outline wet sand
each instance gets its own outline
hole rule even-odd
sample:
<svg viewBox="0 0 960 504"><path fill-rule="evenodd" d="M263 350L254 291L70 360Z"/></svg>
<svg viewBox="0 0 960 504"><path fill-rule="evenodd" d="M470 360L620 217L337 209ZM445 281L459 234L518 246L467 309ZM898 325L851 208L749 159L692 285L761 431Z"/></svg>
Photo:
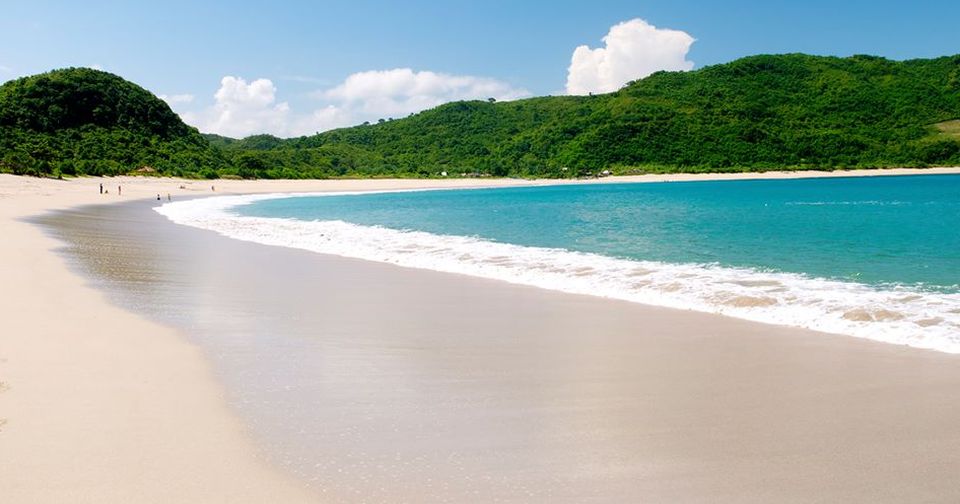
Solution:
<svg viewBox="0 0 960 504"><path fill-rule="evenodd" d="M245 422L271 462L332 502L957 502L960 498L960 363L955 356L708 315L565 294L468 277L408 269L229 240L211 233L170 224L143 203L74 209L45 222L59 227L58 236L75 247L64 251L75 269L103 284L112 302L167 326L179 327L211 359L216 378L226 386L228 404Z"/></svg>
<svg viewBox="0 0 960 504"><path fill-rule="evenodd" d="M48 180L0 175L0 448L0 502L77 502L544 501L763 502L776 501L957 502L959 376L956 357L709 316L560 294L485 281L240 243L166 223L148 210L157 193L175 198L217 193L348 190L554 183L508 180L200 181L131 177ZM130 207L99 211L86 237L72 236L99 250L53 252L63 244L22 218L86 204L133 202ZM955 169L624 177L600 182L892 175L959 172ZM111 246L107 230L125 230Z"/></svg>
<svg viewBox="0 0 960 504"><path fill-rule="evenodd" d="M252 443L248 428L227 406L221 385L215 381L207 358L180 333L107 303L96 278L84 279L68 271L62 258L50 251L59 244L22 218L49 209L97 200L97 182L83 188L62 183L0 176L0 411L0 502L7 503L166 503L311 502L315 497L301 482L269 464L260 447Z"/></svg>

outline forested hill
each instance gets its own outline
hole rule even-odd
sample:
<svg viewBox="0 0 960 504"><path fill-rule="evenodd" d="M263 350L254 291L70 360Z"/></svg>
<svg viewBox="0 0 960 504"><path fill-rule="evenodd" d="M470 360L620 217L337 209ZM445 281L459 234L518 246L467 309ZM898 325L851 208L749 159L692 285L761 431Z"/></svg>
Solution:
<svg viewBox="0 0 960 504"><path fill-rule="evenodd" d="M659 72L609 95L548 97L502 103L456 102L403 119L332 131L309 137L276 142L256 136L227 147L247 152L244 159L250 167L297 167L297 156L330 160L329 173L344 174L361 168L372 173L412 173L417 174L474 172L501 175L567 176L606 169L617 171L723 171L782 168L839 168L960 164L958 137L939 132L937 125L960 118L960 56L898 62L867 56L839 58L795 54L751 57L690 72Z"/></svg>
<svg viewBox="0 0 960 504"><path fill-rule="evenodd" d="M9 81L0 88L0 170L28 174L113 174L134 172L196 175L206 173L210 175L228 166L220 150L215 148L193 128L185 125L166 103L141 87L109 73L85 68L70 68Z"/></svg>
<svg viewBox="0 0 960 504"><path fill-rule="evenodd" d="M678 171L725 171L814 168L821 169L896 166L960 165L960 56L898 62L870 56L842 58L793 54L755 56L690 72L661 72L627 85L618 92L603 95L545 97L509 102L476 101L451 103L409 117L325 132L314 136L288 139L259 135L240 140L204 134L211 167L221 174L248 177L433 176L439 173L561 177L580 176L608 169L618 173ZM9 83L0 89L0 127L7 127L5 97ZM182 170L200 172L197 164L182 166Z"/></svg>

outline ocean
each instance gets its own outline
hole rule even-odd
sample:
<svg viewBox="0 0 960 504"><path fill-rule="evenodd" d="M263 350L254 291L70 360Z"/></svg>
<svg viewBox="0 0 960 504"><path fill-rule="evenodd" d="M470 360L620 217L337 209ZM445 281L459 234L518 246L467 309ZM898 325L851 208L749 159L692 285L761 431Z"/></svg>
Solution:
<svg viewBox="0 0 960 504"><path fill-rule="evenodd" d="M773 324L786 325L960 354L960 175L924 175L916 176L640 183L574 184L531 187L285 195L228 196L169 203L156 209L175 222L212 230L232 238L405 266L475 276L561 291L719 314Z"/></svg>

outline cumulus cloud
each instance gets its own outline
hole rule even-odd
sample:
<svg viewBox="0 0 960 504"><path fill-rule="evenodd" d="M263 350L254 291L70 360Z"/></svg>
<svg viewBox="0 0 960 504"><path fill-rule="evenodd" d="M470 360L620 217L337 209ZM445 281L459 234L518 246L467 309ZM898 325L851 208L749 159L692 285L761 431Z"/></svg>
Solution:
<svg viewBox="0 0 960 504"><path fill-rule="evenodd" d="M276 103L276 88L269 79L257 79L249 83L241 77L226 76L221 79L221 86L214 95L215 102L213 106L199 112L184 112L182 116L186 122L196 125L201 131L210 132L233 137L242 137L258 133L284 134L287 128L290 114L289 105L285 102Z"/></svg>
<svg viewBox="0 0 960 504"><path fill-rule="evenodd" d="M313 134L320 131L391 117L398 118L452 101L494 98L498 100L509 100L530 96L529 92L494 79L470 76L462 76L401 68L388 70L359 72L351 75L338 85L311 93L312 104L306 107L309 111L294 111L287 101L277 102L277 89L271 80L262 78L248 83L241 77L225 76L214 96L214 105L203 110L180 112L183 119L203 131L234 137L241 137L262 133L285 137ZM172 106L190 102L176 99L187 95L178 95L171 97L164 97Z"/></svg>
<svg viewBox="0 0 960 504"><path fill-rule="evenodd" d="M685 59L695 39L684 31L658 28L638 18L614 25L603 39L604 47L592 49L586 45L579 46L574 51L568 71L566 93L577 95L615 91L630 81L642 78L660 70L685 71L693 68L694 63Z"/></svg>
<svg viewBox="0 0 960 504"><path fill-rule="evenodd" d="M350 75L344 82L333 88L319 93L321 97L357 114L373 117L400 116L428 109L450 101L493 98L500 100L511 100L531 95L526 90L513 88L509 84L490 78L452 75L427 71L415 71L409 68L361 72Z"/></svg>

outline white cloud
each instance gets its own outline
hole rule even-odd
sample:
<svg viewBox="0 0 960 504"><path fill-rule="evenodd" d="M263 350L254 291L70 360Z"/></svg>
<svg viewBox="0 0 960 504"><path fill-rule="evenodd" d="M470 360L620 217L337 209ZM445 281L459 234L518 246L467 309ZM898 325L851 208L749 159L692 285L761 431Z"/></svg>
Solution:
<svg viewBox="0 0 960 504"><path fill-rule="evenodd" d="M221 79L221 86L214 95L215 102L213 106L198 112L185 112L181 114L185 121L198 127L201 131L210 132L233 137L242 137L259 133L286 134L290 113L288 104L284 102L276 103L276 88L269 79L257 79L249 83L240 77L226 76Z"/></svg>
<svg viewBox="0 0 960 504"><path fill-rule="evenodd" d="M684 31L658 28L638 18L614 25L603 39L604 47L592 49L585 45L578 46L573 53L567 79L566 90L568 94L602 93L615 91L630 81L642 78L661 70L691 70L695 63L686 60L687 54L695 39Z"/></svg>
<svg viewBox="0 0 960 504"><path fill-rule="evenodd" d="M203 131L234 137L241 137L262 133L285 137L313 134L320 131L391 117L398 118L452 101L494 98L498 100L509 100L530 96L526 90L514 88L508 84L494 79L470 76L460 76L402 68L390 70L358 72L349 76L337 86L311 93L314 109L310 112L299 112L292 110L288 102L277 102L277 90L271 80L261 78L248 83L240 77L226 76L214 96L215 104L203 110L180 112L183 119ZM176 101L177 96L163 98L173 105L190 101Z"/></svg>
<svg viewBox="0 0 960 504"><path fill-rule="evenodd" d="M318 109L307 115L294 118L288 129L288 136L310 135L331 129L358 124L356 118L348 111L333 105L328 105Z"/></svg>
<svg viewBox="0 0 960 504"><path fill-rule="evenodd" d="M192 103L195 98L192 94L184 94L168 95L162 94L157 97L167 102L171 107L176 105L188 103Z"/></svg>
<svg viewBox="0 0 960 504"><path fill-rule="evenodd" d="M427 71L415 71L409 68L398 68L389 70L359 72L348 76L343 83L331 89L320 92L320 96L357 115L372 117L402 116L434 107L447 102L462 100L494 98L498 100L513 100L531 95L526 90L513 88L509 84L490 78L452 75Z"/></svg>

